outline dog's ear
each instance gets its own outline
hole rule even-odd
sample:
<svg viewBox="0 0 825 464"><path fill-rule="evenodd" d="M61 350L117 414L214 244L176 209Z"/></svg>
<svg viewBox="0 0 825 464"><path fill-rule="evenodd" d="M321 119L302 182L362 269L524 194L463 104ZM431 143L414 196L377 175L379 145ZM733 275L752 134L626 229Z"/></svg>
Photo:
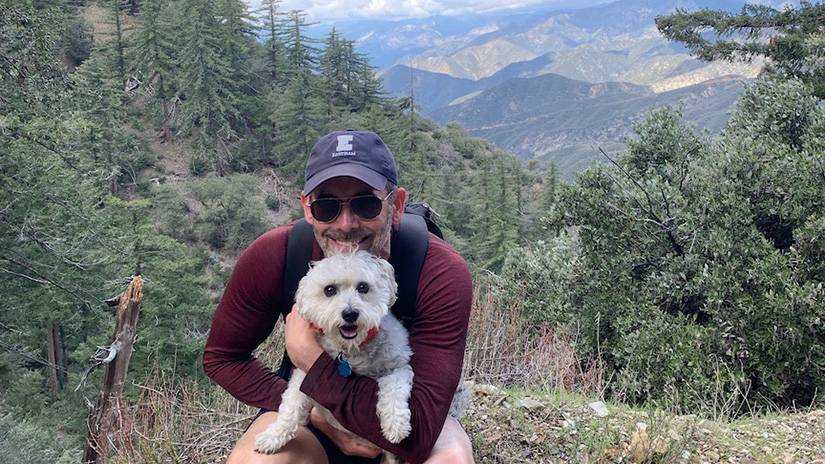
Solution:
<svg viewBox="0 0 825 464"><path fill-rule="evenodd" d="M377 266L381 277L389 292L390 296L388 307L392 307L397 298L397 283L395 277L395 272L393 266L388 261L374 255L370 255L374 262Z"/></svg>

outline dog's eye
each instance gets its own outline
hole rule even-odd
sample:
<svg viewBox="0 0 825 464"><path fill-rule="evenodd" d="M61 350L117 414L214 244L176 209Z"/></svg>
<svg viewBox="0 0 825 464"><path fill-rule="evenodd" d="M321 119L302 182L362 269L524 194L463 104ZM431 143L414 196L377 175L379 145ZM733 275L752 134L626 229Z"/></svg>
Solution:
<svg viewBox="0 0 825 464"><path fill-rule="evenodd" d="M332 285L329 285L324 288L324 293L326 297L331 297L337 294L337 290L336 286Z"/></svg>
<svg viewBox="0 0 825 464"><path fill-rule="evenodd" d="M356 290L360 293L364 294L369 292L369 286L366 282L362 282L357 285Z"/></svg>

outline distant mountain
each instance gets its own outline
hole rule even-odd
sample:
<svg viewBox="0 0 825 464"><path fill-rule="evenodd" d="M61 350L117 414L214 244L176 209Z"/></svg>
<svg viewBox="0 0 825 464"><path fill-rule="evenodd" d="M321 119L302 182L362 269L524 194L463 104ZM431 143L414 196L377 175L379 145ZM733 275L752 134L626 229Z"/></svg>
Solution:
<svg viewBox="0 0 825 464"><path fill-rule="evenodd" d="M687 120L711 131L718 131L723 127L737 97L741 94L744 80L737 78L724 78L671 91L656 93L647 87L624 83L611 82L595 84L569 79L559 75L549 74L531 78L514 78L485 90L463 102L436 110L431 115L438 123L458 122L472 135L487 139L524 159L536 159L543 162L553 161L568 177L600 157L597 146L613 152L622 148L624 138L632 134L632 123L651 109L665 105L682 107Z"/></svg>
<svg viewBox="0 0 825 464"><path fill-rule="evenodd" d="M741 9L742 0L620 0L612 3L582 9L522 16L488 33L464 38L465 45L443 53L437 47L407 60L408 66L390 68L384 72L385 88L392 95L408 95L410 91L410 67L415 68L413 90L426 113L515 77L533 77L549 73L558 74L572 79L594 83L616 81L649 86L658 93L696 84L723 76L738 75L747 78L755 78L763 64L760 60L750 63L703 62L691 57L682 45L665 40L655 29L654 18L678 8L696 9L703 7L730 10Z"/></svg>
<svg viewBox="0 0 825 464"><path fill-rule="evenodd" d="M396 65L381 74L384 83L384 87L391 95L402 96L409 95L411 82L413 86L413 92L416 102L427 114L437 109L450 104L457 99L491 87L512 78L527 75L535 75L536 68L542 68L547 65L538 59L527 62L516 63L507 67L490 77L478 80L458 78L445 74L414 69L404 65Z"/></svg>
<svg viewBox="0 0 825 464"><path fill-rule="evenodd" d="M693 10L707 8L736 11L742 8L744 0L620 0L612 3L573 10L537 14L504 24L489 33L474 37L458 49L431 49L421 55L407 59L404 64L420 69L449 74L455 77L478 79L490 76L512 63L531 60L550 52L558 53L587 46L593 51L625 51L633 47L633 40L657 38L662 45L666 44L655 29L654 20L656 16L669 13L678 8ZM596 82L605 80L595 77L583 76L587 81Z"/></svg>
<svg viewBox="0 0 825 464"><path fill-rule="evenodd" d="M500 29L507 29L537 15L541 15L564 8L582 8L606 3L611 0L566 0L554 2L550 5L532 5L515 9L509 8L486 12L469 14L439 15L430 17L399 20L356 19L351 20L320 23L309 28L309 35L319 38L335 27L336 31L348 39L356 41L358 50L369 55L371 63L381 69L386 69L410 57L430 52L447 53L457 50L483 36Z"/></svg>

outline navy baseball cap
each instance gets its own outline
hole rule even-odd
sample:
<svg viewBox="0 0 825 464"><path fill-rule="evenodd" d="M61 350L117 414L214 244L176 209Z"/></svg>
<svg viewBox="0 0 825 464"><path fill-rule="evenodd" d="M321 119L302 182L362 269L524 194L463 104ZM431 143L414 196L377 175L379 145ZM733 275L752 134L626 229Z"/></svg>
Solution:
<svg viewBox="0 0 825 464"><path fill-rule="evenodd" d="M303 190L304 194L308 195L322 183L334 177L352 177L360 180L376 190L382 190L388 181L398 186L397 170L394 158L389 148L377 134L367 131L346 130L333 132L321 137L311 150L305 169L305 184Z"/></svg>

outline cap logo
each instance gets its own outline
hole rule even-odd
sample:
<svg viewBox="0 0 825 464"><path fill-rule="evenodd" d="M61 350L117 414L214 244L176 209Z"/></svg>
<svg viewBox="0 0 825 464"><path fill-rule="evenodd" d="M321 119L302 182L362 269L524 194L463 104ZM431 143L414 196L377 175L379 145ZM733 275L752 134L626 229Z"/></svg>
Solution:
<svg viewBox="0 0 825 464"><path fill-rule="evenodd" d="M332 156L333 158L343 156L355 156L352 143L354 136L352 135L338 135L337 138L338 143L335 152Z"/></svg>

